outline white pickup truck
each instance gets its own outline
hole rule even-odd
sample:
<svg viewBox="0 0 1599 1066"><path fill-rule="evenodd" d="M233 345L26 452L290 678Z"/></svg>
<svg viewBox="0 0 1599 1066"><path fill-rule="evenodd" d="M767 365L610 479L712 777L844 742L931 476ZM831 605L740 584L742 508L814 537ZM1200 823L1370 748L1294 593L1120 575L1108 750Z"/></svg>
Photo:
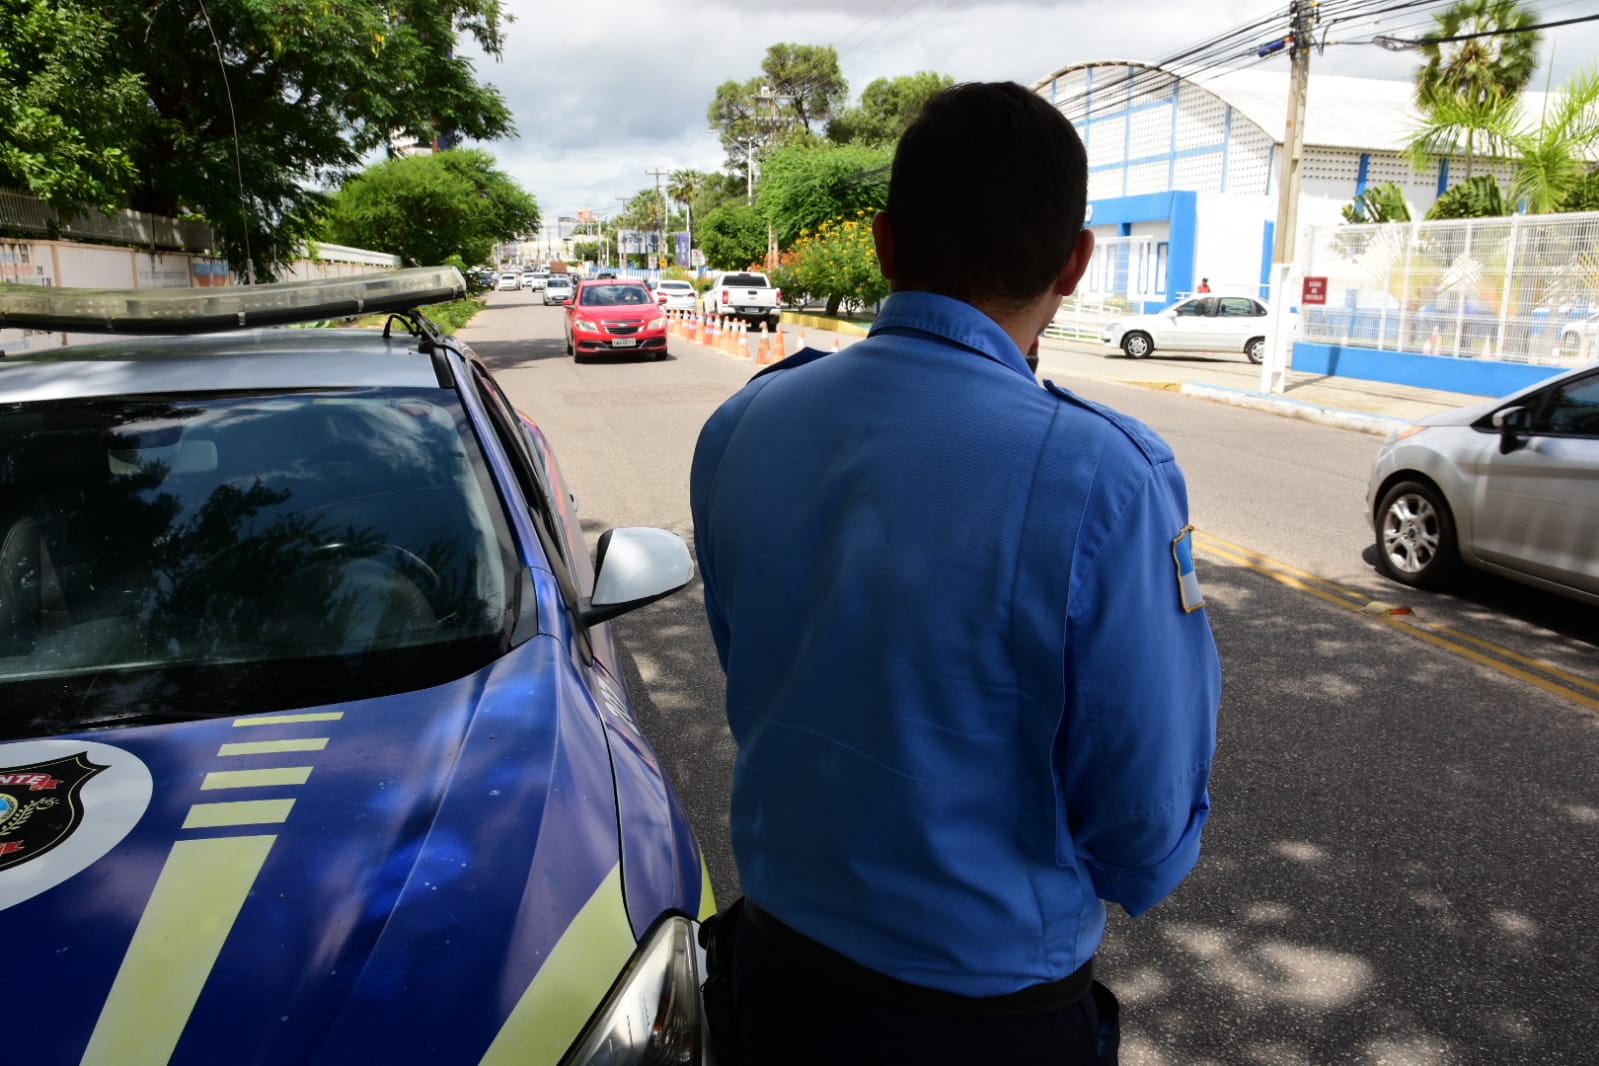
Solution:
<svg viewBox="0 0 1599 1066"><path fill-rule="evenodd" d="M781 302L781 290L771 286L767 275L751 272L731 272L718 275L701 298L705 313L742 319L753 326L764 320L771 329L776 329L780 318Z"/></svg>

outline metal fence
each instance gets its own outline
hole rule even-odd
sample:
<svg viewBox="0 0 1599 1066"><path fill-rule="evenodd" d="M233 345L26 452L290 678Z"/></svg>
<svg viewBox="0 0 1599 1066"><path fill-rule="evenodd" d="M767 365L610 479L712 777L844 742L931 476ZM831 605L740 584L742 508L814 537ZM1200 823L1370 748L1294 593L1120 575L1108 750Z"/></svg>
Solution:
<svg viewBox="0 0 1599 1066"><path fill-rule="evenodd" d="M50 235L54 222L55 233L60 239L97 240L150 248L172 249L200 253L212 251L218 246L212 227L205 224L121 209L110 216L91 211L71 218L59 218L45 205L33 197L7 190L0 190L0 229L23 233Z"/></svg>
<svg viewBox="0 0 1599 1066"><path fill-rule="evenodd" d="M1306 277L1327 277L1327 305L1300 307L1299 339L1376 349L1533 364L1571 365L1599 356L1599 212L1427 222L1310 227L1297 264Z"/></svg>

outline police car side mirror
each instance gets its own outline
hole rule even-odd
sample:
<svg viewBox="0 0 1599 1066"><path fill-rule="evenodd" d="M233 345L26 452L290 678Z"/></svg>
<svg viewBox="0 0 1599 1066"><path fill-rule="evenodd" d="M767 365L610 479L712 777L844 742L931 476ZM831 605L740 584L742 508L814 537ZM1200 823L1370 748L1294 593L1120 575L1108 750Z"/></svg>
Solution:
<svg viewBox="0 0 1599 1066"><path fill-rule="evenodd" d="M598 624L659 599L685 586L692 577L692 561L686 545L680 536L665 530L643 527L628 527L605 531L597 543L593 595L580 603L581 619L585 625Z"/></svg>

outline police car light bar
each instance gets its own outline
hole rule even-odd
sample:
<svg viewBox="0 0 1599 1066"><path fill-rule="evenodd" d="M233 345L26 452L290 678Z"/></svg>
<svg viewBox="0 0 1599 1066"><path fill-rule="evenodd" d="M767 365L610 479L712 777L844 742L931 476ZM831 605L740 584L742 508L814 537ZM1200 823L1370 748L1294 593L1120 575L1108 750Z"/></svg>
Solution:
<svg viewBox="0 0 1599 1066"><path fill-rule="evenodd" d="M360 315L408 311L429 304L464 298L467 290L462 276L453 266L396 270L353 277L275 283L219 289L82 289L0 284L0 328L121 334L194 334L345 318Z"/></svg>

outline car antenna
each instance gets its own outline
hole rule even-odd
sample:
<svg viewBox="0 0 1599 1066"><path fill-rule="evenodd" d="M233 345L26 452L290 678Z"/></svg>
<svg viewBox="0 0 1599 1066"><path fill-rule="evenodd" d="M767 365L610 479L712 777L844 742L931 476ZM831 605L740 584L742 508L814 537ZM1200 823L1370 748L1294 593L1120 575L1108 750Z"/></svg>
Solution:
<svg viewBox="0 0 1599 1066"><path fill-rule="evenodd" d="M237 123L229 82L221 48L203 1L199 0L199 6L216 50L230 114L241 212L241 230L246 255L245 266L247 284L253 285L255 281L249 234L248 210L242 176L242 166Z"/></svg>

